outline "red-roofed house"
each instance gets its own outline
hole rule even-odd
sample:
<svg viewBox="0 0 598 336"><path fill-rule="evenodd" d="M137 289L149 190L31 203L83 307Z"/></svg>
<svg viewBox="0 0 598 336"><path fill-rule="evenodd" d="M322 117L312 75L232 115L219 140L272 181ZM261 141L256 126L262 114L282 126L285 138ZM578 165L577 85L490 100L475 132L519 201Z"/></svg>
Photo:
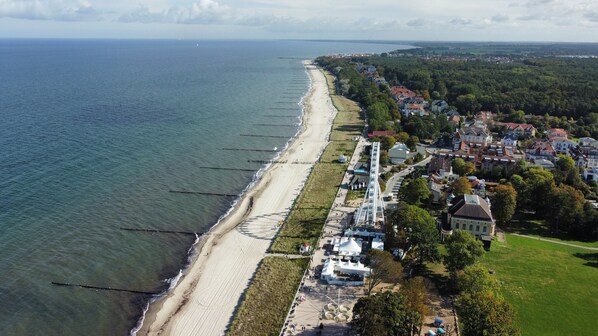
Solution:
<svg viewBox="0 0 598 336"><path fill-rule="evenodd" d="M566 138L567 137L567 133L564 129L558 128L552 128L547 131L547 135L549 139L558 137L562 137Z"/></svg>
<svg viewBox="0 0 598 336"><path fill-rule="evenodd" d="M535 136L536 129L533 125L529 124L507 123L501 123L497 125L499 125L503 126L507 129L507 133L513 133L520 137L528 137L530 138Z"/></svg>
<svg viewBox="0 0 598 336"><path fill-rule="evenodd" d="M425 110L424 107L418 104L408 104L402 111L404 116L407 117L413 115L423 116L425 114Z"/></svg>
<svg viewBox="0 0 598 336"><path fill-rule="evenodd" d="M376 136L381 137L388 137L393 136L397 133L394 131L388 130L390 131L373 131L373 132L368 134L368 137L372 137Z"/></svg>

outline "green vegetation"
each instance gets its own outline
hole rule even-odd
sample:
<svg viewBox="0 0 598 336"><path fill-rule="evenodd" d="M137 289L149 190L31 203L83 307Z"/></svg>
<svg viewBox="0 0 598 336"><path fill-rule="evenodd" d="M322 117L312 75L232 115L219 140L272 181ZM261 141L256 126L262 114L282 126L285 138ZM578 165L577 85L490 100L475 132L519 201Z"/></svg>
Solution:
<svg viewBox="0 0 598 336"><path fill-rule="evenodd" d="M374 288L382 282L397 284L401 277L403 269L401 264L393 259L395 258L387 251L383 251L372 249L368 254L368 264L371 269L371 273L367 278L367 291L368 295L372 295Z"/></svg>
<svg viewBox="0 0 598 336"><path fill-rule="evenodd" d="M448 271L452 273L452 274L474 264L479 257L483 255L484 251L482 242L474 237L469 231L461 230L456 230L446 241L446 246L447 254L444 258L444 262Z"/></svg>
<svg viewBox="0 0 598 336"><path fill-rule="evenodd" d="M360 135L364 125L359 115L359 107L353 102L344 97L333 95L331 96L337 107L342 107L335 118L330 137L332 141L328 145L323 153L319 163L315 164L302 192L279 234L271 247L271 251L277 253L298 253L299 244L306 242L315 245L319 237L330 208L334 200L343 176L347 168L347 164L341 164L337 162L339 155L344 154L350 156L355 149L356 143L351 139Z"/></svg>
<svg viewBox="0 0 598 336"><path fill-rule="evenodd" d="M357 58L353 60L375 65L383 70L379 73L392 83L401 83L413 90L428 91L435 99L444 99L463 113L474 113L481 110L505 113L509 114L518 110L537 115L549 114L553 116L580 117L596 111L594 106L598 106L598 59L562 58L531 58L500 63L474 59L462 60L424 59L420 57L401 57L395 58L371 57L369 58Z"/></svg>
<svg viewBox="0 0 598 336"><path fill-rule="evenodd" d="M565 232L559 231L554 231L546 221L541 219L537 219L534 213L522 212L515 214L514 218L510 221L508 227L506 228L507 232L520 234L537 237L562 242L589 247L598 247L598 241L592 241L588 242L586 241L572 240Z"/></svg>
<svg viewBox="0 0 598 336"><path fill-rule="evenodd" d="M598 252L590 251L511 235L507 235L507 244L494 242L492 249L483 256L481 261L485 268L495 270L495 276L501 284L501 293L514 307L518 316L518 323L523 335L583 335L595 329L595 314L598 309L598 289L595 285L598 281Z"/></svg>
<svg viewBox="0 0 598 336"><path fill-rule="evenodd" d="M231 336L242 335L278 335L291 305L299 283L308 264L308 258L292 259L281 257L266 257L259 268L257 273L245 295L243 301L227 334Z"/></svg>
<svg viewBox="0 0 598 336"><path fill-rule="evenodd" d="M351 323L354 331L358 334L364 336L384 336L403 335L408 336L419 335L421 329L423 317L427 308L425 302L425 287L421 278L415 278L408 281L405 287L398 292L392 292L388 291L380 293L376 295L360 298L353 308L354 319Z"/></svg>

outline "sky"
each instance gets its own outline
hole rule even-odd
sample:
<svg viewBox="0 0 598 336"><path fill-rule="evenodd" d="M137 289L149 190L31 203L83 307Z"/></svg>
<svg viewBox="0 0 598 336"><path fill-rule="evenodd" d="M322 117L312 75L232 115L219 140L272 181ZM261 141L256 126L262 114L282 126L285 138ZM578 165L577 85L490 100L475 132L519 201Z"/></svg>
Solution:
<svg viewBox="0 0 598 336"><path fill-rule="evenodd" d="M134 38L185 39L324 39L357 40L441 41L533 41L598 42L598 0L347 0L110 0L0 0L0 38Z"/></svg>

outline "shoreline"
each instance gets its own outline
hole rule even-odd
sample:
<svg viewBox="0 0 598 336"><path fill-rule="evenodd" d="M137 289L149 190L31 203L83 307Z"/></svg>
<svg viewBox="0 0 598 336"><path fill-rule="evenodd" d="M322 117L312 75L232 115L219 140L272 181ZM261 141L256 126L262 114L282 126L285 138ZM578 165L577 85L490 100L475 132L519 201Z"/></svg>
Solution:
<svg viewBox="0 0 598 336"><path fill-rule="evenodd" d="M310 62L303 61L310 80L309 92L302 98L303 106L302 122L296 136L289 141L284 151L269 165L225 216L204 235L195 246L196 251L195 257L175 287L164 296L150 304L137 335L189 334L222 334L228 326L249 283L280 228L276 224L285 219L292 204L298 196L313 166L301 164L281 164L276 161L293 162L317 161L328 142L328 138L336 109L330 109L328 87L323 73ZM315 115L322 110L321 115Z"/></svg>

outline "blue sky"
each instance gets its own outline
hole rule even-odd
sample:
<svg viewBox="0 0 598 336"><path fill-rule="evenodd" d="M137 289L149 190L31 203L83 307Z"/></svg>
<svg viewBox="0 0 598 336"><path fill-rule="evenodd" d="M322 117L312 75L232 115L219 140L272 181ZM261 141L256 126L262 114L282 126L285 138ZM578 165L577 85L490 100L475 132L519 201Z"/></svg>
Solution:
<svg viewBox="0 0 598 336"><path fill-rule="evenodd" d="M564 41L598 42L598 0L367 0L183 0L0 0L0 37L114 38L255 39L362 39L385 40Z"/></svg>

